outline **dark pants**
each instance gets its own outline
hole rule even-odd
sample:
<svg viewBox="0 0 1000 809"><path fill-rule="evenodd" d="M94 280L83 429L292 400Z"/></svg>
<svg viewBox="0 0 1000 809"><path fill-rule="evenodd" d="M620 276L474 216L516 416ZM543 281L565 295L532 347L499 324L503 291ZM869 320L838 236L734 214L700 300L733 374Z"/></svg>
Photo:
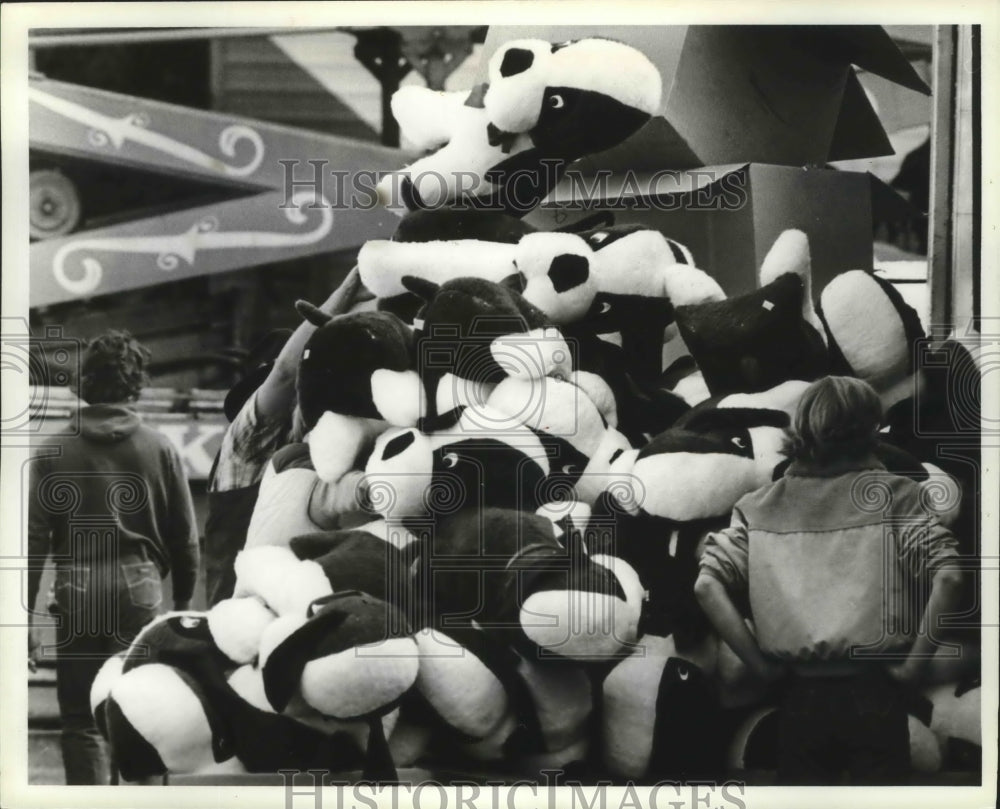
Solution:
<svg viewBox="0 0 1000 809"><path fill-rule="evenodd" d="M98 670L108 658L127 648L142 627L159 613L162 600L162 582L155 564L139 556L125 556L115 561L75 565L57 569L54 588L54 602L49 606L56 619L56 649L57 695L62 723L61 744L67 785L101 785L110 783L110 771L107 750L91 715L90 690Z"/></svg>
<svg viewBox="0 0 1000 809"><path fill-rule="evenodd" d="M808 677L793 677L782 705L779 735L778 782L784 784L811 785L834 785L840 783L840 776L846 769L850 784L897 785L906 783L910 766L908 720L902 688L883 671L874 669L855 676L830 678Z"/></svg>

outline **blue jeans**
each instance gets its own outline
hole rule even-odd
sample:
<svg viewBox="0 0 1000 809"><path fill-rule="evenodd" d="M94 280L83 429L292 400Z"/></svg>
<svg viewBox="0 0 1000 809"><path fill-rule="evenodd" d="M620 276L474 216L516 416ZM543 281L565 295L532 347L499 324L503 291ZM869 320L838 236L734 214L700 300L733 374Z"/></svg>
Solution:
<svg viewBox="0 0 1000 809"><path fill-rule="evenodd" d="M67 785L104 785L110 782L111 769L106 746L93 720L90 705L90 689L99 669L108 658L128 647L141 628L160 612L162 600L162 581L156 565L139 555L129 555L110 562L79 563L57 568L51 612L57 618L56 649L57 696L62 723L61 744Z"/></svg>

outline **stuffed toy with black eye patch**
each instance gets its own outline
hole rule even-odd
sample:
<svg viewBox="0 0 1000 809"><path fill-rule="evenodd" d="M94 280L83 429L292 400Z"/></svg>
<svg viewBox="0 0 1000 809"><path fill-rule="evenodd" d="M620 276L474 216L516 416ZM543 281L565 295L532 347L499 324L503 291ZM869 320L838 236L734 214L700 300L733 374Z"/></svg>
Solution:
<svg viewBox="0 0 1000 809"><path fill-rule="evenodd" d="M540 380L506 379L497 385L487 400L488 405L537 434L547 451L550 468L545 495L539 499L544 503L553 500L573 500L591 504L603 488L612 458L618 450L632 449L628 439L616 429L617 413L614 396L610 388L598 376L577 371L565 380L548 377Z"/></svg>
<svg viewBox="0 0 1000 809"><path fill-rule="evenodd" d="M396 91L391 100L391 109L404 138L427 154L399 171L387 173L377 184L376 193L381 204L399 214L425 209L438 209L445 206L465 204L521 216L533 209L561 177L563 167L546 167L541 163L542 155L533 147L530 136L523 135L499 139L493 135L483 104L484 85L468 91L442 92L412 85Z"/></svg>
<svg viewBox="0 0 1000 809"><path fill-rule="evenodd" d="M836 276L821 291L816 310L825 330L830 348L831 373L858 377L869 383L876 391L887 409L901 400L913 397L915 392L916 346L925 334L916 311L906 303L892 284L873 273L855 269Z"/></svg>
<svg viewBox="0 0 1000 809"><path fill-rule="evenodd" d="M282 618L272 624L262 640L260 659L265 696L274 709L320 728L350 733L359 741L364 755L366 777L388 782L396 779L395 765L386 740L385 725L388 714L394 714L402 697L414 684L420 663L412 630L403 613L388 603L367 593L348 589L314 601L304 616Z"/></svg>
<svg viewBox="0 0 1000 809"><path fill-rule="evenodd" d="M801 231L790 230L782 233L769 250L759 270L757 289L727 300L678 307L675 314L679 332L713 396L731 393L765 391L786 380L813 380L830 372L831 364L826 345L826 334L813 308L810 258L807 238Z"/></svg>
<svg viewBox="0 0 1000 809"><path fill-rule="evenodd" d="M829 363L826 346L819 332L802 315L805 287L799 275L788 272L755 291L723 301L677 307L676 314L679 330L712 395L764 391L786 380L813 380L829 373Z"/></svg>
<svg viewBox="0 0 1000 809"><path fill-rule="evenodd" d="M659 108L663 83L658 70L646 56L634 48L618 41L596 37L556 44L530 39L511 41L502 46L489 58L488 85L483 100L487 117L496 137L528 133L535 148L544 155L572 159L611 148L623 141L649 121Z"/></svg>
<svg viewBox="0 0 1000 809"><path fill-rule="evenodd" d="M663 340L649 332L635 306L625 305L627 300L644 301L656 310L657 323L672 319L671 302L666 298L645 298L637 288L634 295L616 295L601 291L599 271L604 253L593 251L582 233L530 233L517 244L515 261L523 297L543 311L559 327L569 346L574 369L597 375L606 382L612 393L618 426L632 442L637 442L670 426L679 414L687 409L686 404L669 392L655 386L643 388L633 377L629 368L642 365L635 359L641 354L639 342L621 338L623 334L633 335L644 345L654 343L658 371ZM611 320L608 314L613 297L620 306L621 316ZM687 267L677 273L689 272L703 277L709 286L718 289L714 282L698 270ZM626 251L617 257L631 268L637 259ZM623 274L638 282L640 275L623 269ZM611 228L605 236L612 232L622 236L623 229ZM642 238L626 240L629 244L640 244Z"/></svg>
<svg viewBox="0 0 1000 809"><path fill-rule="evenodd" d="M308 303L301 301L296 305L301 314L318 327L306 344L298 367L297 384L298 406L309 434L307 439L314 468L322 481L335 482L354 467L358 457L377 435L392 425L405 426L415 425L425 410L424 390L415 368L412 330L397 317L389 312L358 312L335 317L327 315Z"/></svg>
<svg viewBox="0 0 1000 809"><path fill-rule="evenodd" d="M280 714L254 694L254 665L237 666L216 647L207 615L197 613L172 613L150 624L126 652L107 661L92 686L91 704L99 729L111 745L121 774L129 782L164 774L272 772L282 768L307 766L328 769L354 769L364 762L353 740L345 734L323 732Z"/></svg>
<svg viewBox="0 0 1000 809"><path fill-rule="evenodd" d="M517 273L517 246L521 239L536 230L521 220L498 211L482 210L444 209L411 211L404 216L390 240L369 240L359 251L357 261L361 280L369 291L378 297L378 309L395 313L410 324L422 305L422 300L403 285L403 276L410 276L437 284L461 277L476 277L498 283Z"/></svg>
<svg viewBox="0 0 1000 809"><path fill-rule="evenodd" d="M791 420L787 412L773 407L784 395L768 399L768 393L737 399L738 406L726 408L724 399L711 407L689 411L676 425L657 436L640 449L623 452L611 465L608 485L594 507L595 518L611 523L602 550L622 557L639 571L650 597L644 611L643 630L659 635L673 635L678 648L685 650L700 643L711 629L692 591L697 578L701 545L707 533L727 525L733 505L745 494L771 481L783 460L784 432Z"/></svg>
<svg viewBox="0 0 1000 809"><path fill-rule="evenodd" d="M521 216L533 209L555 187L571 160L618 145L647 122L660 105L661 81L658 71L646 57L629 46L609 40L589 39L558 45L531 39L502 46L491 61L490 73L495 89L483 84L468 92L443 93L416 87L403 88L394 94L390 105L404 136L420 149L432 152L401 171L388 174L376 188L382 204L399 211L467 204ZM614 70L594 69L598 57L616 66Z"/></svg>
<svg viewBox="0 0 1000 809"><path fill-rule="evenodd" d="M571 355L564 339L541 310L530 304L513 288L476 278L458 278L441 285L406 276L403 283L425 301L417 319L416 360L426 391L428 410L426 429L435 430L443 423L438 420L464 405L483 404L490 388L508 376L533 380L557 374L567 375L571 369Z"/></svg>
<svg viewBox="0 0 1000 809"><path fill-rule="evenodd" d="M639 642L633 653L615 666L604 680L602 694L604 704L602 741L604 762L609 771L616 776L652 782L665 780L717 776L721 769L724 750L719 731L720 703L714 678L719 644L713 636L706 637L700 645L683 652L678 650L673 637L647 634Z"/></svg>
<svg viewBox="0 0 1000 809"><path fill-rule="evenodd" d="M389 521L435 520L461 510L490 507L535 510L546 498L546 484L551 468L545 446L536 433L498 410L485 406L477 408L460 407L455 423L436 432L425 433L413 428L387 431L377 441L365 467L365 486L371 507Z"/></svg>
<svg viewBox="0 0 1000 809"><path fill-rule="evenodd" d="M582 543L561 544L549 518L520 510L486 508L479 510L466 509L439 520L416 574L423 589L422 601L429 606L434 623L446 632L449 626L474 624L532 657L552 661L564 659L591 661L612 658L636 638L641 598L638 576L625 561L606 555L590 554Z"/></svg>
<svg viewBox="0 0 1000 809"><path fill-rule="evenodd" d="M618 225L593 229L580 234L593 249L592 270L597 291L591 311L583 319L585 327L599 334L615 335L625 358L625 368L641 387L648 388L657 384L663 369L664 329L674 321L674 310L678 306L725 300L725 294L716 281L696 267L687 248L657 231L637 225Z"/></svg>

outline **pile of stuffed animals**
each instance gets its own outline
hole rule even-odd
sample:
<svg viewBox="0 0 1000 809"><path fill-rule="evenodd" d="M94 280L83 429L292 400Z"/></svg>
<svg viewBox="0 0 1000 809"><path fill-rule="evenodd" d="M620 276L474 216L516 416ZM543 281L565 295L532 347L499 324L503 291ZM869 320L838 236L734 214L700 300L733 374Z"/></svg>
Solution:
<svg viewBox="0 0 1000 809"><path fill-rule="evenodd" d="M430 154L384 180L379 194L403 214L393 239L363 245L357 271L374 300L334 318L301 301L298 311L317 326L301 357L297 393L307 438L299 458L274 474L309 475L327 483L357 478L366 515L324 532L258 531L236 560L236 594L206 612L169 614L148 625L127 653L110 660L93 686L93 710L126 780L161 774L325 769L390 783L404 766L536 776L546 767L613 779L690 778L774 766L774 694L717 638L692 593L706 533L725 526L738 498L783 474L783 433L808 382L833 372L863 377L878 390L891 417L880 454L890 470L924 481L928 505L945 521L961 523L971 508L961 468L945 470L913 428L913 412L943 421L940 395L917 383L916 347L925 339L918 317L891 286L869 271L846 271L819 290L811 287L809 241L800 230L782 233L761 265L756 290L731 298L685 248L654 229L600 222L574 232L538 232L519 218L542 200L571 161L620 143L650 119L660 102L661 76L642 53L612 40L588 39L559 44L530 40L507 43L490 59L488 85L460 94L405 87L392 100L403 134ZM978 669L971 642L960 661L943 661L937 684L915 702L910 725L914 767L927 772L971 761L980 743Z"/></svg>

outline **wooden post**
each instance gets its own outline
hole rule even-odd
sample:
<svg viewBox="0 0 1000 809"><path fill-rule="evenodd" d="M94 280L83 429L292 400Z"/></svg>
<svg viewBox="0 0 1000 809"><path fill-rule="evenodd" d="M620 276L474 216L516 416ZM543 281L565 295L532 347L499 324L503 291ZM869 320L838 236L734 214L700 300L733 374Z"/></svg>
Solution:
<svg viewBox="0 0 1000 809"><path fill-rule="evenodd" d="M933 336L939 337L954 329L959 337L978 333L980 310L979 274L981 270L980 245L980 198L981 184L979 163L981 147L980 118L980 69L979 32L975 26L938 26L935 38L932 129L929 287Z"/></svg>
<svg viewBox="0 0 1000 809"><path fill-rule="evenodd" d="M944 25L936 27L934 40L932 93L934 102L931 124L930 230L928 280L930 300L930 325L932 330L942 327L950 321L951 301L952 234L951 217L953 162L953 127L955 103L956 50L957 26Z"/></svg>

